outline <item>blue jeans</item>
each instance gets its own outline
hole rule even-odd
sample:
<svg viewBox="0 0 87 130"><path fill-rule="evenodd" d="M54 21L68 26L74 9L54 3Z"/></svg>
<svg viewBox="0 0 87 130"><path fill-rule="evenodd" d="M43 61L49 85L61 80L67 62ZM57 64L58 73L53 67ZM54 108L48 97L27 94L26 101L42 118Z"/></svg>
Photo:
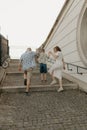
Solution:
<svg viewBox="0 0 87 130"><path fill-rule="evenodd" d="M47 65L42 63L40 63L40 73L47 73Z"/></svg>

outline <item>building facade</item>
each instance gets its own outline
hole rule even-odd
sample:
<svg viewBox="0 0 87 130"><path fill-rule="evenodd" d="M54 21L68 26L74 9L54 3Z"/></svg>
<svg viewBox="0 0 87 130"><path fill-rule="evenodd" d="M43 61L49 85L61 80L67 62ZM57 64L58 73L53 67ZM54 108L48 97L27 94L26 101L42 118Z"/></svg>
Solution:
<svg viewBox="0 0 87 130"><path fill-rule="evenodd" d="M56 20L54 25L51 30L45 42L44 47L47 53L51 50L56 46L60 46L62 50L63 55L66 63L68 63L85 68L87 68L87 0L66 0L62 9ZM87 71L87 69L82 69L81 71L82 73L86 73ZM75 74L77 72L74 72L74 76ZM75 71L76 67L74 70ZM87 75L85 76L87 77ZM86 79L87 82L87 78ZM70 72L69 73L70 75Z"/></svg>
<svg viewBox="0 0 87 130"><path fill-rule="evenodd" d="M8 38L7 40L4 36L0 35L0 65L1 67L3 63L9 56L9 43Z"/></svg>

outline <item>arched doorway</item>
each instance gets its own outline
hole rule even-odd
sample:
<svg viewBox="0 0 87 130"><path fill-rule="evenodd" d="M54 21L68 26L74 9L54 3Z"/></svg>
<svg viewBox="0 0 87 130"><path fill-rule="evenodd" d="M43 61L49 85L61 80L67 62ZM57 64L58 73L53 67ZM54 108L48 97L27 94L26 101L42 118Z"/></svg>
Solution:
<svg viewBox="0 0 87 130"><path fill-rule="evenodd" d="M87 60L87 8L85 12L86 13L84 13L81 25L80 34L81 47L84 55Z"/></svg>
<svg viewBox="0 0 87 130"><path fill-rule="evenodd" d="M82 11L81 12L80 19L79 20L78 33L78 38L77 36L78 40L77 38L78 44L78 50L81 58L85 66L87 66L87 6L86 3Z"/></svg>

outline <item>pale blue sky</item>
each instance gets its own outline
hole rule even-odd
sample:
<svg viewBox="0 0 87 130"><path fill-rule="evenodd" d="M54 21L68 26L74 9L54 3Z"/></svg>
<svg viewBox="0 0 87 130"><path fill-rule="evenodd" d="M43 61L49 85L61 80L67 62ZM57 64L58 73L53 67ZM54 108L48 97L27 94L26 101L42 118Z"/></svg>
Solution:
<svg viewBox="0 0 87 130"><path fill-rule="evenodd" d="M10 41L10 53L12 58L19 58L22 52L24 52L27 47L31 46L34 50L40 46L45 40L55 21L65 1L66 0L0 0L0 19L1 33L5 36L7 36L7 34Z"/></svg>

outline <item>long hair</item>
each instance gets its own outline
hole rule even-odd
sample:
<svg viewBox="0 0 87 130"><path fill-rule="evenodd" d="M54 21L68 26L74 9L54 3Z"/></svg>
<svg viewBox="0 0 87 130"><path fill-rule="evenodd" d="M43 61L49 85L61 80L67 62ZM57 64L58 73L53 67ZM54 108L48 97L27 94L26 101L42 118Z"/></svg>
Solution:
<svg viewBox="0 0 87 130"><path fill-rule="evenodd" d="M41 52L45 52L45 49L41 49Z"/></svg>

